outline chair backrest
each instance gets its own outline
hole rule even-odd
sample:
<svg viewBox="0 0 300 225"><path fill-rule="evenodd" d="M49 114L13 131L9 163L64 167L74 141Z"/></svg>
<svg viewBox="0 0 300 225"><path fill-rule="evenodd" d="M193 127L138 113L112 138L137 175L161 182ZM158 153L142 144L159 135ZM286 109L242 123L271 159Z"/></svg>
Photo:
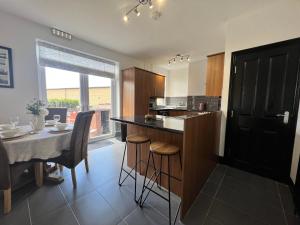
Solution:
<svg viewBox="0 0 300 225"><path fill-rule="evenodd" d="M10 170L8 158L6 150L2 142L1 137L0 140L0 190L4 190L9 189L11 185L10 178Z"/></svg>
<svg viewBox="0 0 300 225"><path fill-rule="evenodd" d="M60 115L60 122L65 123L66 123L67 115L67 108L47 108L49 112L49 113L46 117L45 115L45 120L53 120L53 116L56 115Z"/></svg>
<svg viewBox="0 0 300 225"><path fill-rule="evenodd" d="M90 127L92 118L95 112L96 111L89 111L87 112L81 112L77 115L71 139L71 144L70 148L71 152L71 163L74 167L82 161L87 155L87 150L89 134Z"/></svg>

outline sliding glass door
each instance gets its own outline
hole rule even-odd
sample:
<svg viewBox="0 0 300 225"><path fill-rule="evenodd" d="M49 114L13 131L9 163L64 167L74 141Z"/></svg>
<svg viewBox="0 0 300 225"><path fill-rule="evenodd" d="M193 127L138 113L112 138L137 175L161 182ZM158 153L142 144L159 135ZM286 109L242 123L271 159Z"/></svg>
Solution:
<svg viewBox="0 0 300 225"><path fill-rule="evenodd" d="M95 114L92 121L91 128L91 138L98 137L111 134L112 130L110 119L112 112L112 83L111 79L92 75L89 75L88 78L88 110L94 110Z"/></svg>
<svg viewBox="0 0 300 225"><path fill-rule="evenodd" d="M113 108L112 93L112 79L93 75L87 75L65 70L58 69L49 67L45 67L46 92L48 105L49 108L67 108L67 122L74 124L77 114L81 111L95 110L95 113L91 122L90 137L91 139L107 137L112 134L112 126L109 118L111 117Z"/></svg>

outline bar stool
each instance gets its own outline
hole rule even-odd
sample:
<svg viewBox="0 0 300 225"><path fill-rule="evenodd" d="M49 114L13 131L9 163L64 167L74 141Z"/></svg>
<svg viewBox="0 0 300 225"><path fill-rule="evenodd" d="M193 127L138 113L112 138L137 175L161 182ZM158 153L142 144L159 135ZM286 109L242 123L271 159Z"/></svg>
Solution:
<svg viewBox="0 0 300 225"><path fill-rule="evenodd" d="M147 164L145 177L144 179L142 192L140 198L140 206L142 207L147 198L150 193L151 192L157 195L167 201L169 205L169 224L171 224L171 189L170 179L172 178L180 181L182 180L171 175L170 170L171 165L170 164L170 156L178 155L179 156L181 171L182 169L182 164L180 151L179 147L165 143L161 142L153 142L150 146L150 150L149 152ZM159 187L161 187L161 176L165 174L168 178L168 198L167 198L154 190L153 189L154 184L157 183L158 177L160 178ZM146 185L146 179L148 171L150 158L151 156L154 162L154 154L160 156L160 167L159 171L155 170ZM163 157L167 157L167 165L168 169L167 173L163 171L162 170L162 161ZM176 215L174 222L175 225L178 216L179 210L181 206L181 202L177 210ZM145 198L143 200L143 196L147 188L148 192ZM152 185L150 182L153 181Z"/></svg>
<svg viewBox="0 0 300 225"><path fill-rule="evenodd" d="M122 185L127 178L130 177L134 179L135 183L134 195L134 199L138 204L137 195L136 197L137 181L137 176L138 164L141 164L142 160L141 159L141 145L149 142L150 143L151 142L149 138L145 136L137 135L129 135L131 136L127 136L125 146L122 162L119 178L119 186L123 186ZM135 165L129 172L123 167L124 165L124 161L126 153L128 143L135 144ZM122 172L124 172L127 174L125 178L121 181L122 176ZM135 170L135 174L134 176L130 173L134 172L132 171ZM141 171L141 166L140 168L140 173ZM139 156L139 161L138 158L138 154Z"/></svg>

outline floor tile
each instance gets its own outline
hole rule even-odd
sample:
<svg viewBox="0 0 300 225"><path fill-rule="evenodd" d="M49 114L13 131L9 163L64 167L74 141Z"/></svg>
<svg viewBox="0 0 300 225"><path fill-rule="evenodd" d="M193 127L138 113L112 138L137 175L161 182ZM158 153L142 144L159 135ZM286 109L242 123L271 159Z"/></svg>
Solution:
<svg viewBox="0 0 300 225"><path fill-rule="evenodd" d="M27 200L24 200L24 201L18 204L13 204L11 213L7 215L3 215L2 200L0 209L1 210L0 215L0 224L3 225L30 225L30 221L28 205Z"/></svg>
<svg viewBox="0 0 300 225"><path fill-rule="evenodd" d="M73 187L72 178L70 177L64 177L64 182L59 185L64 195L68 202L70 202L70 203L79 198L83 197L83 196L88 194L95 190L95 186L90 182L89 182L87 177L86 174L81 175L77 173L76 175L77 181L77 187L75 190Z"/></svg>
<svg viewBox="0 0 300 225"><path fill-rule="evenodd" d="M167 225L169 224L167 218L159 214L151 208L147 206L143 208L144 209L138 208L132 212L129 216L125 218L125 221L130 225Z"/></svg>
<svg viewBox="0 0 300 225"><path fill-rule="evenodd" d="M58 209L41 217L39 217L35 222L34 220L33 225L75 225L79 225L74 215L73 214L71 209L67 206L64 207L59 209Z"/></svg>
<svg viewBox="0 0 300 225"><path fill-rule="evenodd" d="M300 225L300 217L293 214L289 214L288 213L287 218L288 225Z"/></svg>
<svg viewBox="0 0 300 225"><path fill-rule="evenodd" d="M122 221L121 220L121 219L117 214L111 207L104 199L101 195L96 192L93 192L79 199L74 201L71 205L75 213L75 214L79 221L80 225L115 225Z"/></svg>
<svg viewBox="0 0 300 225"><path fill-rule="evenodd" d="M66 206L66 202L60 190L57 186L45 186L44 184L44 186L35 191L29 198L29 204L31 215L32 221L34 222L40 217L42 217L49 213L54 211L65 206Z"/></svg>
<svg viewBox="0 0 300 225"><path fill-rule="evenodd" d="M223 224L219 221L218 221L215 219L211 217L207 217L203 225L221 225Z"/></svg>
<svg viewBox="0 0 300 225"><path fill-rule="evenodd" d="M217 200L215 200L209 212L208 216L209 218L213 218L217 221L223 225L266 225L269 223L265 223L261 221L259 221L255 219L233 207L227 204ZM285 223L281 224L282 225Z"/></svg>
<svg viewBox="0 0 300 225"><path fill-rule="evenodd" d="M97 190L102 196L118 214L120 218L123 218L130 214L130 213L138 207L138 205L134 200L134 196L132 192L125 186L121 188L118 184L118 180L117 179L113 179L113 180L102 186L101 188L97 189Z"/></svg>
<svg viewBox="0 0 300 225"><path fill-rule="evenodd" d="M207 195L212 196L212 197L215 196L216 193L219 187L219 184L217 184L213 182L207 181L204 185L201 191L201 193L203 193Z"/></svg>
<svg viewBox="0 0 300 225"><path fill-rule="evenodd" d="M194 225L203 224L207 215L209 207L211 206L213 200L212 197L209 196L201 193L196 200L194 204L182 222L186 225Z"/></svg>
<svg viewBox="0 0 300 225"><path fill-rule="evenodd" d="M113 145L106 146L89 152L90 173L86 173L83 161L76 168L76 173L78 185L77 189L73 189L70 170L65 168L62 174L65 180L62 184L54 186L45 185L41 188L36 188L34 182L19 191L13 193L13 212L6 216L1 215L2 209L2 204L0 204L0 225L46 225L50 224L63 225L83 225L105 224L120 225L153 225L168 224L168 206L167 202L154 194L150 194L142 209L133 201L134 185L134 179L128 179L119 188L118 179L125 144L112 139ZM177 220L176 225L188 225L192 224L203 225L288 225L300 225L299 218L293 215L294 208L291 194L287 186L256 175L223 165L217 165L195 202L183 221ZM172 194L172 215L174 218L180 198ZM138 175L137 195L141 193L144 177ZM29 211L31 215L33 224L30 224ZM165 197L167 194L164 190L162 193ZM159 190L155 185L155 190Z"/></svg>
<svg viewBox="0 0 300 225"><path fill-rule="evenodd" d="M293 214L294 212L294 206L293 197L291 192L288 186L283 184L278 184L278 188L280 195L281 199L284 209L287 214Z"/></svg>
<svg viewBox="0 0 300 225"><path fill-rule="evenodd" d="M259 219L273 225L281 225L285 224L285 220L283 212L279 205L272 205L268 200L268 198L264 198L263 192L254 192L249 189L244 189L240 186L235 183L231 183L231 185L229 185L224 182L221 186L216 198L222 201L244 213L250 215L254 218Z"/></svg>
<svg viewBox="0 0 300 225"><path fill-rule="evenodd" d="M240 181L240 182L244 182L261 190L265 190L271 192L277 193L277 186L276 182L268 178L267 178L250 173L237 169L231 167L227 167L229 168L226 171L226 176L229 176L234 178Z"/></svg>
<svg viewBox="0 0 300 225"><path fill-rule="evenodd" d="M219 184L224 176L226 169L224 166L217 166L213 171L210 176L209 175L208 181L212 183Z"/></svg>

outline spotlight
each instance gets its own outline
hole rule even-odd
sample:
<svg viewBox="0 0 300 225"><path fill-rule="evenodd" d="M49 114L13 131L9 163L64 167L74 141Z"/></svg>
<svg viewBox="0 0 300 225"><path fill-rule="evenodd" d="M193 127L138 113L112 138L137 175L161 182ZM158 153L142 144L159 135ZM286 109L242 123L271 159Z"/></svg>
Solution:
<svg viewBox="0 0 300 225"><path fill-rule="evenodd" d="M152 1L150 0L149 3L149 8L152 9L153 7Z"/></svg>
<svg viewBox="0 0 300 225"><path fill-rule="evenodd" d="M129 19L127 15L126 14L123 18L123 19L126 23L128 20Z"/></svg>
<svg viewBox="0 0 300 225"><path fill-rule="evenodd" d="M134 11L136 14L136 16L140 16L141 14L136 7Z"/></svg>

